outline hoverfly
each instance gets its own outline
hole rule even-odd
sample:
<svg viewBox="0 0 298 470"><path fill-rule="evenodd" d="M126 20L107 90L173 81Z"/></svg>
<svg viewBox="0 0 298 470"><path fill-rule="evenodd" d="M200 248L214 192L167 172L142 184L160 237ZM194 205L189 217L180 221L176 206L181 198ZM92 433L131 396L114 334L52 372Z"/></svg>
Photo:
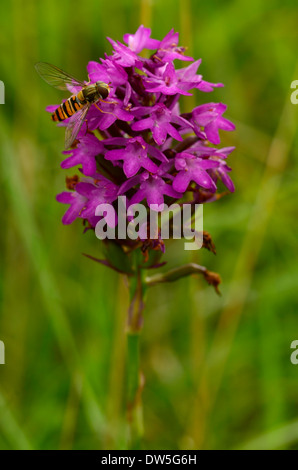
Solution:
<svg viewBox="0 0 298 470"><path fill-rule="evenodd" d="M57 89L70 91L71 87L79 87L82 89L77 93L72 95L55 110L51 117L52 121L63 121L68 118L73 117L70 121L69 125L66 129L65 140L65 149L68 149L74 142L83 123L88 111L92 104L96 104L97 101L104 101L108 96L110 92L110 88L109 85L102 81L98 81L94 84L86 84L76 79L67 73L55 66L44 62L40 62L35 65L35 67L40 76L49 84Z"/></svg>

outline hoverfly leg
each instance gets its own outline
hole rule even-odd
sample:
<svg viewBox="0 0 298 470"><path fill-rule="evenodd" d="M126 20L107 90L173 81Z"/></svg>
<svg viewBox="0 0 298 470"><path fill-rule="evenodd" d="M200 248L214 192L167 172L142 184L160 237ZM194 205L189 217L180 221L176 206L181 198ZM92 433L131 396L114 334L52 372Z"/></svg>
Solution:
<svg viewBox="0 0 298 470"><path fill-rule="evenodd" d="M86 131L85 135L87 135L89 132L88 124L88 120L86 118L84 122L86 123Z"/></svg>
<svg viewBox="0 0 298 470"><path fill-rule="evenodd" d="M103 112L97 105L95 102L94 105L99 111Z"/></svg>
<svg viewBox="0 0 298 470"><path fill-rule="evenodd" d="M100 101L104 103L111 104L118 104L118 102L114 101L107 101L103 99L99 98L98 102L99 101Z"/></svg>
<svg viewBox="0 0 298 470"><path fill-rule="evenodd" d="M104 111L98 107L96 103L94 103L94 106L101 112L105 114L110 114L115 115L113 114L115 113L111 112ZM98 101L101 101L105 103L106 103L106 101L101 99ZM111 103L113 102L108 102Z"/></svg>

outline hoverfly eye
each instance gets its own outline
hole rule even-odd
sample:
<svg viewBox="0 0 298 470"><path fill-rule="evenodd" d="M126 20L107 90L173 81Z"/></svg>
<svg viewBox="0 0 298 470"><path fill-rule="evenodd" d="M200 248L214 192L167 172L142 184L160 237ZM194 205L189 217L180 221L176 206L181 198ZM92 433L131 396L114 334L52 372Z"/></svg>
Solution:
<svg viewBox="0 0 298 470"><path fill-rule="evenodd" d="M108 97L109 93L109 88L107 86L97 85L97 90L99 94L100 94L103 99L106 99Z"/></svg>

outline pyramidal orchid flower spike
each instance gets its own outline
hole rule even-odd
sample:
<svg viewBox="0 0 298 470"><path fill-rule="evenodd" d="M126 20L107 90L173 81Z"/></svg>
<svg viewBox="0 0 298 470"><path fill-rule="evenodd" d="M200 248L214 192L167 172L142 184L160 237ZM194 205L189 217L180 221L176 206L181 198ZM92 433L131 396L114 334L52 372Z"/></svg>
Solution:
<svg viewBox="0 0 298 470"><path fill-rule="evenodd" d="M224 84L206 82L198 71L201 61L185 55L185 48L178 45L180 35L172 30L161 40L151 38L151 30L141 25L135 34L124 34L123 43L108 38L114 50L98 62L88 62L87 70L91 84L101 80L110 85L110 94L106 99L91 106L85 120L71 149L63 152L66 157L60 165L65 169L79 166L77 175L67 178L67 190L57 195L57 200L69 206L61 221L65 224L71 224L76 219L82 219L85 230L96 230L97 223L104 217L108 227L117 225L118 221L109 220L108 214L97 215L96 207L101 204L112 204L115 209L118 196L126 197L127 210L138 202L161 211L164 204L189 202L202 204L215 201L227 191L218 192L219 183L233 193L234 186L229 174L231 169L225 161L235 147L219 148L221 131L231 131L235 128L234 124L223 116L227 108L225 104L212 102L200 105L185 113L180 112L179 102L181 95L187 103L187 97L194 94L208 93ZM172 282L183 276L199 273L218 291L219 275L193 263L178 267L168 272L147 276L147 269L156 268L164 264L161 260L166 244L157 228L158 237L139 237L135 240L119 238L107 239L102 242L105 259L86 256L128 276L130 288L130 305L128 315L128 331L130 335L128 346L128 363L137 361L137 338L141 327L145 292L151 286L161 282ZM140 407L140 390L142 386L140 376L131 373L128 390L128 409L130 414L132 446L137 447L142 430ZM209 233L203 232L203 246L215 253L215 248ZM49 106L48 111L52 112L58 106ZM132 219L127 216L126 225ZM60 126L68 123L63 121Z"/></svg>

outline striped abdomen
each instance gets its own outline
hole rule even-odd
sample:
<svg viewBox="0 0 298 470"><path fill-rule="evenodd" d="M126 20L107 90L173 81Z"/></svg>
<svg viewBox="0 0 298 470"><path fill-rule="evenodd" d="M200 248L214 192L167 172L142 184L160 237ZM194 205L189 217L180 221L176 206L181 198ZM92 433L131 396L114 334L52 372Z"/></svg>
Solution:
<svg viewBox="0 0 298 470"><path fill-rule="evenodd" d="M76 95L73 95L69 98L57 108L51 117L53 121L62 121L70 117L77 112L77 111L85 106L86 102L82 92L80 92Z"/></svg>

